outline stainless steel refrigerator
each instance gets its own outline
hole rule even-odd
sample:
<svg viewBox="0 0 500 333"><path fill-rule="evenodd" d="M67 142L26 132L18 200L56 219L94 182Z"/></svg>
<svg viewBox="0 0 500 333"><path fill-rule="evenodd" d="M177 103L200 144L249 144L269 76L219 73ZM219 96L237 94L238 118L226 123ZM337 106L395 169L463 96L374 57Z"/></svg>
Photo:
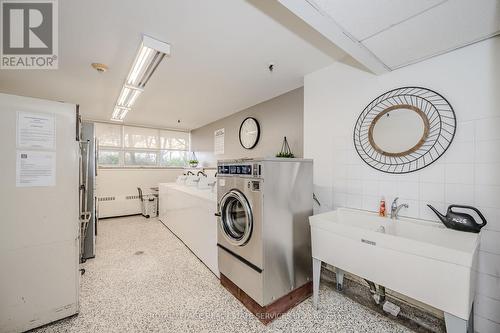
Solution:
<svg viewBox="0 0 500 333"><path fill-rule="evenodd" d="M95 125L91 122L81 122L80 138L81 160L80 166L81 180L81 201L82 211L88 212L88 221L86 226L82 225L82 229L81 260L84 263L87 259L95 257L95 242L97 231L97 223L98 219L97 210L96 184L97 168L97 142L95 136Z"/></svg>
<svg viewBox="0 0 500 333"><path fill-rule="evenodd" d="M73 315L79 311L79 236L80 232L79 189L79 157L80 153L76 106L71 104L4 94L0 94L0 264L0 332L21 332Z"/></svg>

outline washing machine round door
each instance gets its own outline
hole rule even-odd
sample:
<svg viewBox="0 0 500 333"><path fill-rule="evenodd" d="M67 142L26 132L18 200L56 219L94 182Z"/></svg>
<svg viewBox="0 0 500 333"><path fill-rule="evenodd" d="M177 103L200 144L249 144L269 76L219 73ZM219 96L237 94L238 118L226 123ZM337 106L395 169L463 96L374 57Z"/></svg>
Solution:
<svg viewBox="0 0 500 333"><path fill-rule="evenodd" d="M243 246L248 242L251 236L253 224L253 217L251 209L247 199L246 198L243 193L238 190L234 189L228 192L221 198L220 205L220 210L221 214L220 221L220 226L227 241L233 245L238 246Z"/></svg>

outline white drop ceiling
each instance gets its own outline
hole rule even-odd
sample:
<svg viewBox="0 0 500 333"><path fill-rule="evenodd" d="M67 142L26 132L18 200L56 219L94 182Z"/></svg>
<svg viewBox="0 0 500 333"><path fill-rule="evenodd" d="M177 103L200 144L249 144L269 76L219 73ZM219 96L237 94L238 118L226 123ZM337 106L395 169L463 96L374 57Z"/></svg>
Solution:
<svg viewBox="0 0 500 333"><path fill-rule="evenodd" d="M369 38L370 36L378 34L389 28L418 15L440 4L446 2L446 0L377 0L373 1L359 0L352 0L348 1L340 0L311 0L310 2L329 16L333 18L336 22L358 40L362 41Z"/></svg>
<svg viewBox="0 0 500 333"><path fill-rule="evenodd" d="M172 45L171 57L164 60L154 74L132 110L125 119L125 123L174 128L193 129L301 86L304 75L329 65L346 54L309 26L275 1L249 0L150 0L146 1L128 0L59 0L59 70L0 70L0 92L16 94L80 104L83 118L109 121L116 101L140 43L142 32ZM108 73L98 73L90 67L92 62L106 63L109 67ZM269 62L276 63L275 70L271 75L267 69Z"/></svg>
<svg viewBox="0 0 500 333"><path fill-rule="evenodd" d="M375 73L393 70L478 41L500 33L500 0L494 0L378 0L374 1L364 0L278 0L285 6Z"/></svg>

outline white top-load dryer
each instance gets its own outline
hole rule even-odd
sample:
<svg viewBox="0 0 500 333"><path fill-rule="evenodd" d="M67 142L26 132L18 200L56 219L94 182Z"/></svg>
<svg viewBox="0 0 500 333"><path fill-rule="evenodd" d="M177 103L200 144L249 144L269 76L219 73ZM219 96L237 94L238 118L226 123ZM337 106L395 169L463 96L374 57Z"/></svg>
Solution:
<svg viewBox="0 0 500 333"><path fill-rule="evenodd" d="M313 212L313 160L297 159L269 158L271 159L252 159L219 161L217 178L218 220L218 260L220 273L230 280L260 305L265 306L309 282L312 276L309 218Z"/></svg>

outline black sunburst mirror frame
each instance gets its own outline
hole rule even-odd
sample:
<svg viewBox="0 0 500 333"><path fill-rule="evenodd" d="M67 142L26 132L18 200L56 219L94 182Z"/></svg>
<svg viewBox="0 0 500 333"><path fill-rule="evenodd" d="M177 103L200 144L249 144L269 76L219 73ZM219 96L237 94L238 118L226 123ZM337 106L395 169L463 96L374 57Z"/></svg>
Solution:
<svg viewBox="0 0 500 333"><path fill-rule="evenodd" d="M363 161L373 168L386 173L401 174L417 171L431 164L441 157L449 147L455 135L456 129L456 116L451 104L440 94L430 89L419 87L401 87L387 92L379 96L368 104L358 118L354 130L353 138L356 151ZM417 149L401 156L387 156L371 145L369 135L369 130L373 120L381 113L390 108L394 109L399 106L420 110L428 119L429 130L425 140Z"/></svg>

